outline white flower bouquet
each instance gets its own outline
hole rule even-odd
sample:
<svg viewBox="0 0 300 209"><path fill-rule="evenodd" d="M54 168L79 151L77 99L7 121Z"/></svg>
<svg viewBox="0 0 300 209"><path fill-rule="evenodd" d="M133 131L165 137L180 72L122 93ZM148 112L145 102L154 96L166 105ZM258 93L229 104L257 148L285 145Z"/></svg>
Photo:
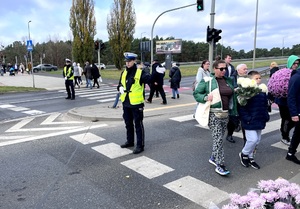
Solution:
<svg viewBox="0 0 300 209"><path fill-rule="evenodd" d="M247 104L247 100L261 92L263 92L267 93L267 86L264 84L257 85L256 81L252 79L248 78L244 78L242 77L237 79L238 89L237 87L236 91L238 102L240 105L244 106Z"/></svg>
<svg viewBox="0 0 300 209"><path fill-rule="evenodd" d="M230 195L231 202L228 204L223 206L222 209L300 209L300 186L295 183L291 183L284 179L280 178L275 180L262 180L258 182L258 189L253 189L244 196L239 195L235 193Z"/></svg>

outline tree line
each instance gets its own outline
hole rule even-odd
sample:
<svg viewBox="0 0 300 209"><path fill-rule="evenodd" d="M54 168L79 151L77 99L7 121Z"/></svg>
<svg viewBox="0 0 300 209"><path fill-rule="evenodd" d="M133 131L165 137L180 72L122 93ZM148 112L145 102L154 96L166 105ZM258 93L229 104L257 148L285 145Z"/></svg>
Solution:
<svg viewBox="0 0 300 209"><path fill-rule="evenodd" d="M150 52L141 52L140 45L140 41L150 41L149 38L144 37L140 39L133 36L135 31L136 17L132 0L114 0L109 14L107 20L107 25L108 41L104 42L101 40L95 40L96 30L96 19L94 15L94 0L72 0L72 5L70 9L69 25L72 32L72 38L66 41L62 41L57 37L51 38L46 42L35 44L32 52L33 58L33 66L42 63L52 64L62 68L65 63L65 57L79 63L83 66L86 61L98 63L98 54L94 47L94 41L104 43L105 47L100 53L101 64L112 65L121 70L124 65L123 53L127 51L134 52L140 56L143 53L143 61L150 61ZM197 42L186 40L182 40L182 48L180 54L173 54L172 59L178 62L200 62L208 58L209 48L208 43L202 42ZM5 47L0 53L3 62L14 64L29 61L29 54L27 51L25 40L21 41L15 41L11 44ZM265 57L271 57L288 56L292 54L300 54L300 43L289 48L283 48L275 47L269 50L265 48L256 48L256 58ZM231 54L234 59L253 58L253 50L246 52L242 50L237 51L229 46L225 46L217 43L214 51L214 55L221 55L222 59L227 54ZM154 53L156 41L171 40L176 38L170 37L165 39L157 35L153 40ZM165 55L161 54L155 56L162 62L165 60Z"/></svg>
<svg viewBox="0 0 300 209"><path fill-rule="evenodd" d="M34 66L41 63L46 63L55 65L62 68L65 63L65 58L69 58L84 65L84 60L77 60L72 57L72 41L53 41L51 40L47 42L35 44L34 49L32 52ZM180 62L200 62L205 59L208 59L208 54L209 48L207 43L201 42L196 43L192 41L182 40L182 52L179 54L173 54L173 60ZM2 52L1 56L5 56L5 63L25 63L25 58L29 59L29 54L27 51L25 43L19 41L15 41L10 45L6 46ZM256 48L256 58L263 57L273 57L288 56L294 54L300 54L300 44L292 45L292 49L288 47L283 49L278 47L274 47L269 50L265 48ZM246 52L242 50L237 51L229 46L224 46L220 44L217 44L214 51L215 55L223 55L223 57L227 54L231 54L234 59L244 59L253 57L253 50ZM105 44L105 49L101 50L101 56L100 54L101 63L108 65L115 65L113 58L113 51L108 41L103 43ZM131 43L131 51L139 55L139 58L141 53L139 46L141 41L150 41L146 38L139 39L135 38ZM155 51L155 42L163 40L171 40L176 38L172 37L166 39L160 38L157 35L154 39L154 53ZM150 61L150 52L143 52L143 61ZM91 52L93 56L93 61L97 63L97 52L92 48ZM162 62L165 60L165 55L156 55L158 59Z"/></svg>

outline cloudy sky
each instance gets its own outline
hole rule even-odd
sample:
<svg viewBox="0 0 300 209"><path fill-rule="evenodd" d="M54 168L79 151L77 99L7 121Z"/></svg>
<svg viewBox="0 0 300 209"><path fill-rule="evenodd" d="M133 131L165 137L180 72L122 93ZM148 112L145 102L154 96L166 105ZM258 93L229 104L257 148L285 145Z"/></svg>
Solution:
<svg viewBox="0 0 300 209"><path fill-rule="evenodd" d="M11 44L15 41L24 41L28 39L28 22L31 20L29 24L30 32L30 36L34 44L38 42L41 43L51 40L70 40L72 36L69 27L69 21L70 9L72 0L9 0L1 2L0 44L4 46ZM259 0L258 8L257 41L256 48L290 47L300 43L299 35L300 33L300 7L299 0ZM253 49L257 0L215 0L215 28L223 30L220 42L225 46L229 46L237 51L243 49L246 51ZM196 5L165 13L157 20L152 35L166 38L170 36L196 42L206 42L206 28L210 24L211 0L204 0L204 6L205 10L202 12L196 12ZM144 37L151 38L151 30L155 20L161 13L168 10L193 4L195 4L197 0L133 0L133 4L136 14L136 24L134 37L139 38ZM97 23L97 33L95 38L107 41L108 37L106 26L107 18L111 10L114 0L95 0L95 15Z"/></svg>

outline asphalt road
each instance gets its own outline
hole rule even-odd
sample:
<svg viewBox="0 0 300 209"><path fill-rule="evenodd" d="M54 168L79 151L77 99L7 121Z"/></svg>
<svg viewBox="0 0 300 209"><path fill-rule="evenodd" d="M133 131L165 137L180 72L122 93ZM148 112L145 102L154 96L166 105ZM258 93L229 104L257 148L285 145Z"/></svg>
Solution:
<svg viewBox="0 0 300 209"><path fill-rule="evenodd" d="M192 119L193 109L179 107L178 112L162 110L164 114L144 119L146 139L145 151L138 155L131 154L132 149L120 149L119 144L125 142L125 130L123 121L107 122L94 122L80 121L67 117L65 113L60 114L29 117L18 120L7 121L0 126L0 164L1 168L0 185L0 208L12 209L19 208L98 208L113 209L117 208L132 209L173 208L196 209L207 208L211 202L221 205L227 202L229 193L246 194L249 188L256 187L258 181L282 177L292 181L300 183L300 171L298 166L284 159L287 147L279 142L279 117L278 112L274 111L269 124L264 133L256 155L257 163L261 166L260 170L245 168L240 164L238 155L243 145L239 132L235 134L237 140L235 144L224 142L226 164L231 173L228 177L223 177L214 172L214 166L208 163L211 150L211 138L210 131L197 125L196 121Z"/></svg>

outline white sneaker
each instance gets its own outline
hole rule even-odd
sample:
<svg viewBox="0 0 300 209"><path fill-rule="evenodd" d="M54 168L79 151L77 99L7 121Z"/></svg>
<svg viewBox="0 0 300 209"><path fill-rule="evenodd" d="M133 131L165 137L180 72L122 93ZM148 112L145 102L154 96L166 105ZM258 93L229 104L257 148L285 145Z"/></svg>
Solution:
<svg viewBox="0 0 300 209"><path fill-rule="evenodd" d="M286 139L281 139L281 142L286 145L289 146L290 146L290 141Z"/></svg>

